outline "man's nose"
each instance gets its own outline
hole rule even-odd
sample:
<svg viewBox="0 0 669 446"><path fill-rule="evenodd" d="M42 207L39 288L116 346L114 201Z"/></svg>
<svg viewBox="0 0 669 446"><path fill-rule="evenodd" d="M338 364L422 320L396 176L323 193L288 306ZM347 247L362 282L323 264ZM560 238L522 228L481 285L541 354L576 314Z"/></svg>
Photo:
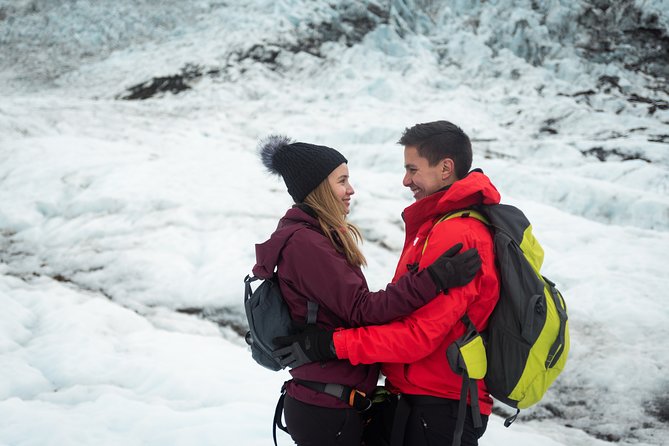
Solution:
<svg viewBox="0 0 669 446"><path fill-rule="evenodd" d="M408 172L406 172L402 182L403 186L408 187L412 184L412 181L410 177Z"/></svg>

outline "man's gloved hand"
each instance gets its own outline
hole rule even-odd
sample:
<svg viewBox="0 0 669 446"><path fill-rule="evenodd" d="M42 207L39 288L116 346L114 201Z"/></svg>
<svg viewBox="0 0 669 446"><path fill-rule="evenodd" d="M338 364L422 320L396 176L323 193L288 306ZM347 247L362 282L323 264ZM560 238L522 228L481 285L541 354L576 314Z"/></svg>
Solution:
<svg viewBox="0 0 669 446"><path fill-rule="evenodd" d="M462 286L470 282L475 276L481 266L481 261L476 248L472 248L460 254L457 253L463 248L462 243L457 243L445 252L430 265L426 269L437 286L437 291L441 292L453 287L457 287Z"/></svg>
<svg viewBox="0 0 669 446"><path fill-rule="evenodd" d="M275 345L283 347L277 349L272 352L273 357L278 358L280 363L284 367L294 368L308 363L333 359L337 359L332 339L334 331L326 329L310 324L301 332L297 334L288 336L277 337L273 339Z"/></svg>

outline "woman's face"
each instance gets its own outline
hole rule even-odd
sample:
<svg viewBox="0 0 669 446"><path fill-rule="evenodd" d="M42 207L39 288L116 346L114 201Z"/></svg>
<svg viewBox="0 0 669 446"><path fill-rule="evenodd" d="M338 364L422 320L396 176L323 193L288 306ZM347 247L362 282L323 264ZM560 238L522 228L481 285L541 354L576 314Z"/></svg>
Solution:
<svg viewBox="0 0 669 446"><path fill-rule="evenodd" d="M335 195L342 203L346 214L349 213L351 197L355 192L352 186L349 182L349 171L346 163L342 163L328 175L328 181Z"/></svg>

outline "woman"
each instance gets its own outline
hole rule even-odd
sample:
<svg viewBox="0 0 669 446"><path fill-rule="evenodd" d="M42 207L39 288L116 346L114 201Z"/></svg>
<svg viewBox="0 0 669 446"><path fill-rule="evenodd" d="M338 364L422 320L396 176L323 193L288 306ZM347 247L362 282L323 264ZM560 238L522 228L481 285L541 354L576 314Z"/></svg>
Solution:
<svg viewBox="0 0 669 446"><path fill-rule="evenodd" d="M472 279L480 266L480 259L474 250L456 255L461 246L455 245L424 270L407 274L381 291L370 292L361 269L367 263L357 244L363 240L358 229L346 220L354 190L349 181L347 159L333 148L292 141L285 136L270 136L260 144L260 158L269 171L282 177L295 203L287 212L268 241L256 246L256 264L252 271L257 277L268 278L276 272L282 293L296 322L308 320L323 328L353 327L372 324L381 324L410 313L448 288L464 285ZM376 386L379 370L375 365L352 365L347 361L333 360L297 366L290 371L293 378L283 386L286 393L284 407L287 430L297 445L361 445L362 419L360 412L371 404L366 397ZM331 349L331 345L312 345L313 349ZM281 427L279 409L276 424Z"/></svg>

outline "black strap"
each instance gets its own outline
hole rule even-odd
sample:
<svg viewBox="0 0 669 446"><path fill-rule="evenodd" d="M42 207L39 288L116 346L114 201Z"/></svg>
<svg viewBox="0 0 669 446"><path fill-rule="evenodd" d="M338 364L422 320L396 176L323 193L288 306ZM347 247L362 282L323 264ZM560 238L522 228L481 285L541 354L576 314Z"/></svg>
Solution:
<svg viewBox="0 0 669 446"><path fill-rule="evenodd" d="M308 301L307 304L307 308L306 323L309 324L315 324L317 320L317 314L319 306L318 302Z"/></svg>
<svg viewBox="0 0 669 446"><path fill-rule="evenodd" d="M469 383L469 389L470 403L474 427L478 428L482 427L482 418L481 420L478 392L478 380L470 379L467 375L467 380ZM465 313L461 319L466 326L468 330L474 333L479 334L477 329L467 314ZM465 384L463 379L463 385ZM465 403L466 401L466 395L465 397Z"/></svg>
<svg viewBox="0 0 669 446"><path fill-rule="evenodd" d="M476 327L473 323L469 317L467 313L465 313L460 320L465 326L467 330L465 331L472 331L478 334L479 333Z"/></svg>
<svg viewBox="0 0 669 446"><path fill-rule="evenodd" d="M477 380L470 378L465 367L462 368L462 382L460 400L458 408L458 415L456 423L456 428L454 433L452 446L459 446L464 428L467 406L467 397L470 396L470 403L473 422L475 428L482 428L482 422L478 397L478 391ZM465 334L468 335L480 333L469 317L465 312L460 321L465 325L466 329Z"/></svg>
<svg viewBox="0 0 669 446"><path fill-rule="evenodd" d="M412 406L406 397L400 394L398 397L398 401L394 417L393 422L390 440L390 446L403 446L406 429Z"/></svg>
<svg viewBox="0 0 669 446"><path fill-rule="evenodd" d="M505 419L504 426L508 428L516 419L520 411L519 409L516 409L516 413L513 415Z"/></svg>
<svg viewBox="0 0 669 446"><path fill-rule="evenodd" d="M474 428L478 428L482 427L482 417L481 419L478 397L478 391L477 380L470 379L466 371L463 374L463 380L461 390L460 400L458 408L458 415L456 423L456 427L454 432L452 446L459 446L461 442L461 438L463 433L466 416L467 404L467 398L469 393L471 404L470 404Z"/></svg>
<svg viewBox="0 0 669 446"><path fill-rule="evenodd" d="M474 427L478 428L482 427L482 419L480 413L480 408L479 404L477 380L470 379L465 371L463 374L463 384L461 390L461 396L456 427L456 432L453 442L453 446L459 446L464 425L466 410L467 390L468 388L471 404L471 409ZM460 320L466 326L468 330L472 330L478 333L476 327L466 313ZM505 419L504 426L509 427L515 420L519 413L519 408L515 414ZM562 323L561 332L556 343L558 343L560 337L564 338L563 332L564 328ZM552 283L547 278L546 280L554 290ZM566 312L562 310L564 314L566 323ZM554 362L560 357L559 353ZM557 293L555 293L554 298L556 297Z"/></svg>
<svg viewBox="0 0 669 446"><path fill-rule="evenodd" d="M469 379L469 386L470 404L472 415L474 428L478 428L482 427L482 421L480 411L478 395L478 380L473 380Z"/></svg>
<svg viewBox="0 0 669 446"><path fill-rule="evenodd" d="M566 328L566 324L568 319L566 311L564 307L564 302L560 297L554 283L542 276L549 286L550 293L559 317L560 322L559 333L549 350L545 364L546 369L552 368L560 358L564 350Z"/></svg>
<svg viewBox="0 0 669 446"><path fill-rule="evenodd" d="M245 287L245 296L244 300L245 302L250 298L252 294L251 283L257 280L259 280L259 278L255 276L246 275L244 279Z"/></svg>
<svg viewBox="0 0 669 446"><path fill-rule="evenodd" d="M311 389L317 392L329 394L350 406L360 412L363 412L371 408L372 402L366 395L366 394L352 387L340 384L324 383L299 379L293 379L293 381L300 385Z"/></svg>
<svg viewBox="0 0 669 446"><path fill-rule="evenodd" d="M276 429L277 427L288 434L288 428L282 424L282 416L284 405L285 398L286 394L286 384L285 382L281 389L281 396L280 396L276 406L272 431L273 435L274 445L277 446L277 442Z"/></svg>
<svg viewBox="0 0 669 446"><path fill-rule="evenodd" d="M459 446L460 444L465 422L467 405L467 396L469 389L469 378L465 370L463 374L463 378L460 397L460 400L458 408L458 415L456 423L456 427L453 435L453 439L452 446Z"/></svg>

